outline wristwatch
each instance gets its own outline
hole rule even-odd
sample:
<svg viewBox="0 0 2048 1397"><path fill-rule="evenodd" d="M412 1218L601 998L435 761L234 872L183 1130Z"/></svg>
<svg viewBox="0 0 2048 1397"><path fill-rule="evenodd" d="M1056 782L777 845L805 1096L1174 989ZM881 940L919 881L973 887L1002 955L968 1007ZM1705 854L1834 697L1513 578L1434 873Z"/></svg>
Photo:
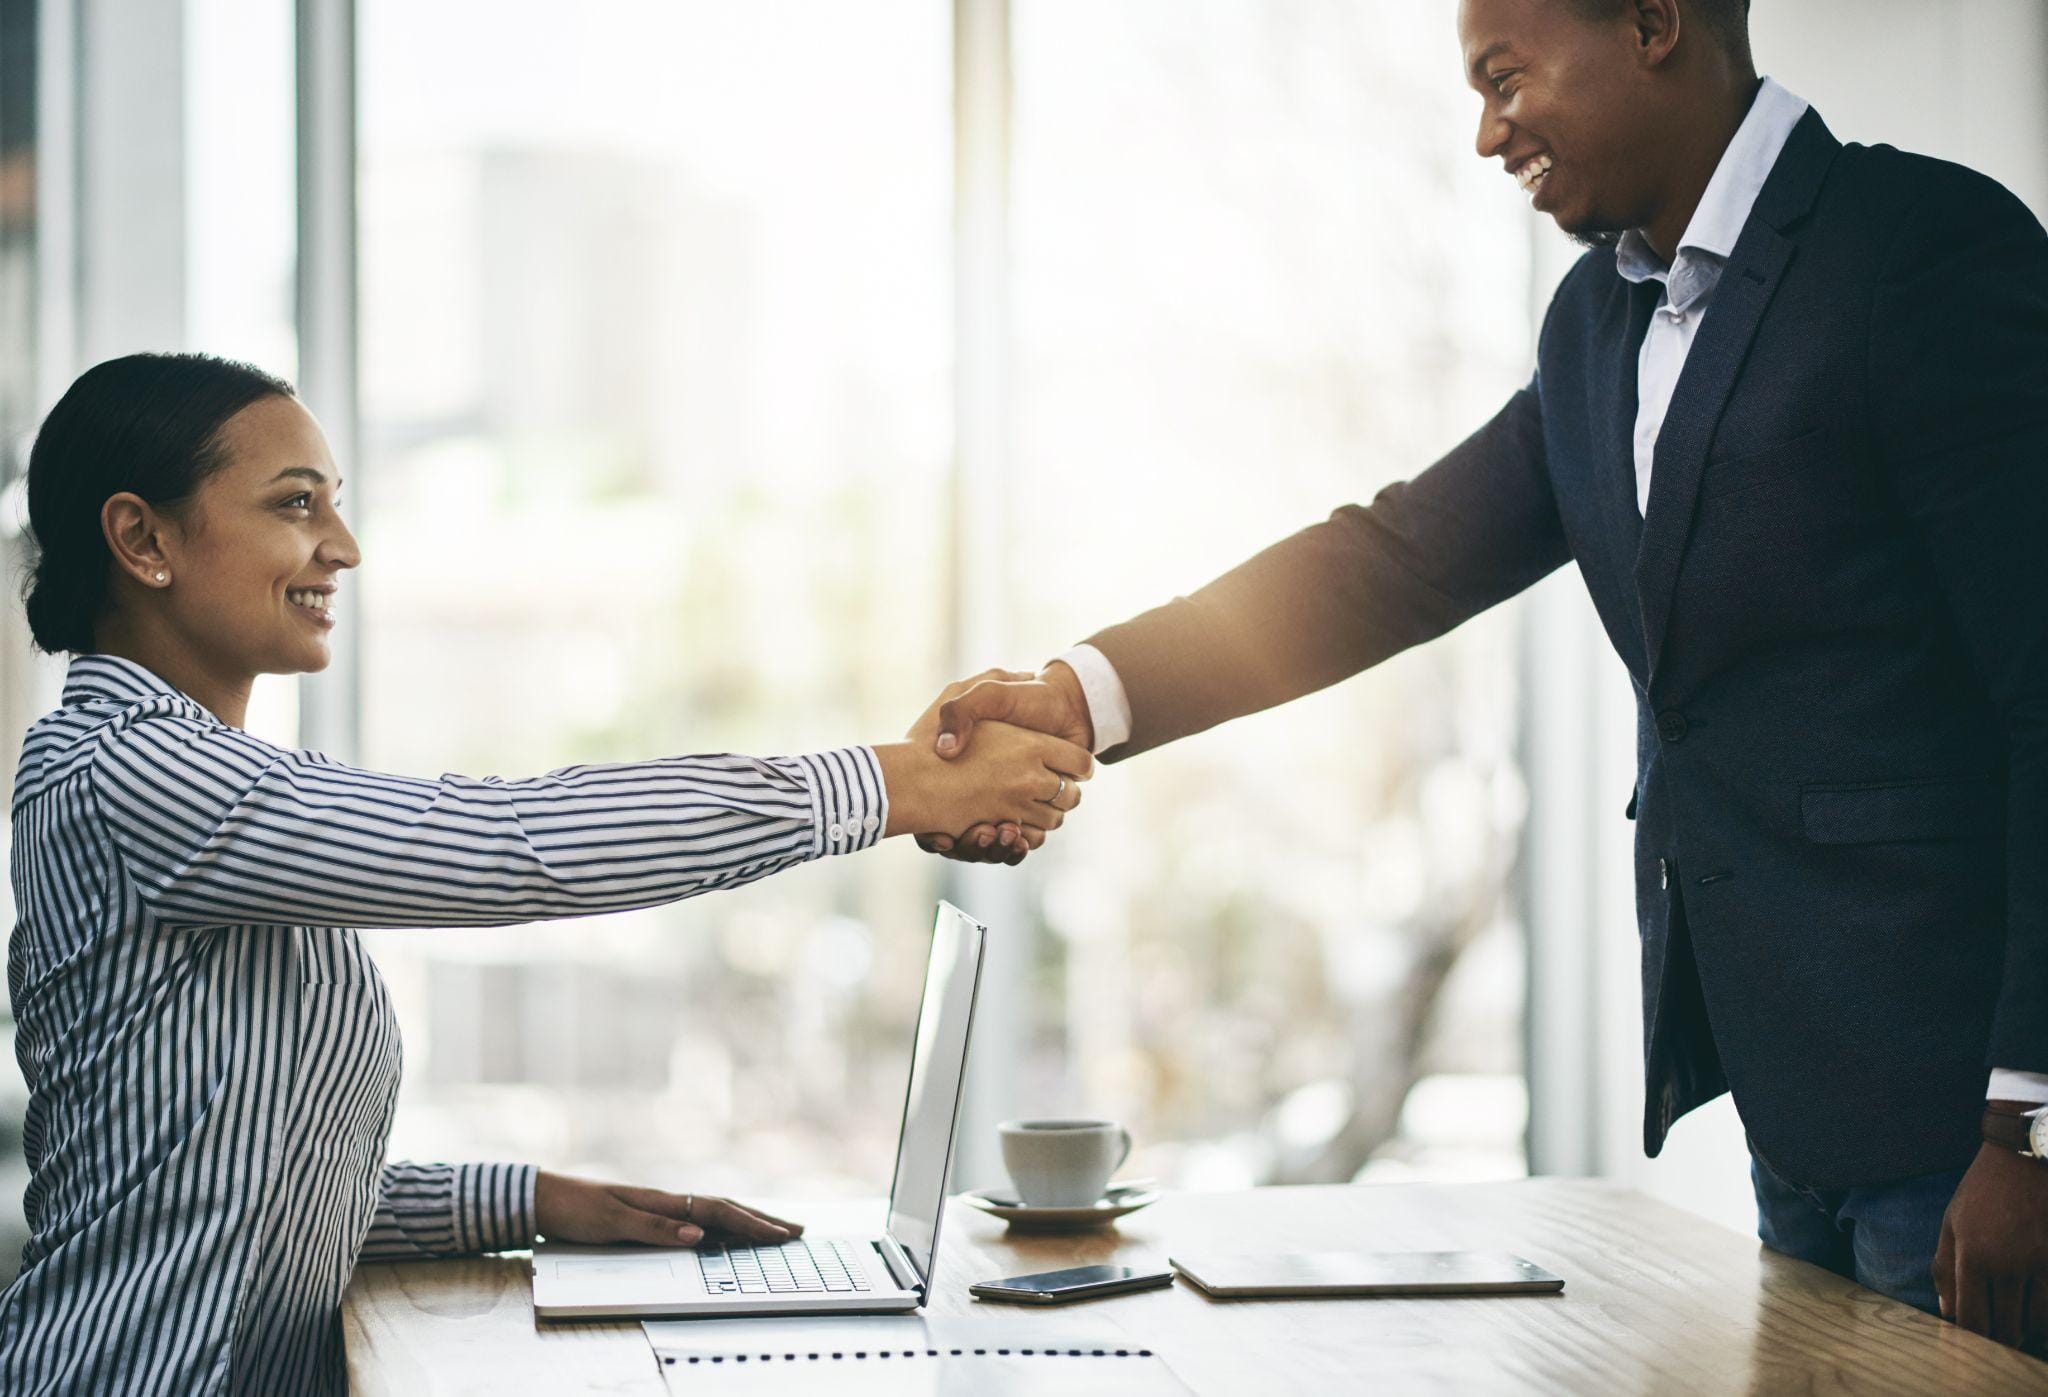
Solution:
<svg viewBox="0 0 2048 1397"><path fill-rule="evenodd" d="M1987 1110L1983 1116L1982 1135L1987 1142L2011 1149L2025 1157L2048 1160L2048 1105L2020 1114L2013 1114Z"/></svg>

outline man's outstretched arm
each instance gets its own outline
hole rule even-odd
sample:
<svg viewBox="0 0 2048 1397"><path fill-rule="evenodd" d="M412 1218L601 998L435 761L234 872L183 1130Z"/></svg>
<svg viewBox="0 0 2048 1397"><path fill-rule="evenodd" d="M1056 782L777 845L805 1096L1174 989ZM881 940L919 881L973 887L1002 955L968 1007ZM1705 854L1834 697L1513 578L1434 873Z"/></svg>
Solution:
<svg viewBox="0 0 2048 1397"><path fill-rule="evenodd" d="M973 685L940 707L938 750L945 756L965 749L976 721L990 717L1061 734L1113 761L1324 688L1430 638L1532 585L1569 557L1545 465L1538 388L1532 382L1477 432L1417 478L1385 488L1369 506L1351 506L1271 547L1194 593L1102 631L1031 679L998 679Z"/></svg>

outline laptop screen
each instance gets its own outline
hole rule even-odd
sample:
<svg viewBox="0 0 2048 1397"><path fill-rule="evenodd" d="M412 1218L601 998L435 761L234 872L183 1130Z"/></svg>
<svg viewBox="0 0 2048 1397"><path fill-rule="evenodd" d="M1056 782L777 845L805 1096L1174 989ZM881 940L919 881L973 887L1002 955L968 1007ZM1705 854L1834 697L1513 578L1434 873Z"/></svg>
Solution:
<svg viewBox="0 0 2048 1397"><path fill-rule="evenodd" d="M922 1281L929 1282L962 1092L962 1084L986 930L954 906L939 903L914 1047L889 1208L888 1233L907 1255Z"/></svg>

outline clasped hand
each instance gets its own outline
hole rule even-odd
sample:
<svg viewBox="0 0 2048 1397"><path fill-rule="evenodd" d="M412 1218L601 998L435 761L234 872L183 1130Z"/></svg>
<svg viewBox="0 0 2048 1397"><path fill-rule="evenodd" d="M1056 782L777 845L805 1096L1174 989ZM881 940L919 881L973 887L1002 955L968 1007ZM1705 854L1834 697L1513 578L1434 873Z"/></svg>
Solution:
<svg viewBox="0 0 2048 1397"><path fill-rule="evenodd" d="M1086 746L1031 724L1003 721L1004 714L984 713L973 745L957 740L942 754L939 742L952 703L973 688L978 680L950 686L912 727L906 741L875 747L889 795L888 834L913 833L929 849L935 836L950 845L963 839L980 841L977 847L1010 850L999 841L1006 830L1020 858L1026 837L1040 843L1081 800L1081 784L1093 775L1093 759Z"/></svg>
<svg viewBox="0 0 2048 1397"><path fill-rule="evenodd" d="M981 761L988 745L1012 743L1020 727L1054 745L1046 762L1054 772L1082 781L1092 772L1093 729L1078 679L1068 667L1055 661L1040 674L994 669L948 686L909 732L911 743L933 753L956 769ZM971 822L916 830L921 848L963 862L1017 864L1041 844L1079 797L1078 787L1069 789L1072 799L1050 815L1027 809L1020 816L976 815Z"/></svg>

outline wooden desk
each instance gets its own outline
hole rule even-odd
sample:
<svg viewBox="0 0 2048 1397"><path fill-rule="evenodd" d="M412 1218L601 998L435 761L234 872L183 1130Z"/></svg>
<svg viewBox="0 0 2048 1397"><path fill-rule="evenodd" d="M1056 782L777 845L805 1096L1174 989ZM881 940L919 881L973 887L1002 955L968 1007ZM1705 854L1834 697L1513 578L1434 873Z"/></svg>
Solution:
<svg viewBox="0 0 2048 1397"><path fill-rule="evenodd" d="M1593 1181L1548 1179L1493 1185L1281 1188L1170 1196L1107 1232L1011 1238L1002 1223L954 1201L944 1230L934 1314L993 1313L965 1293L973 1280L1094 1262L1162 1260L1169 1250L1252 1251L1268 1249L1511 1250L1567 1278L1562 1296L1425 1300L1211 1301L1186 1284L1082 1304L1072 1314L1112 1316L1136 1342L1153 1347L1197 1394L1506 1391L1551 1393L2048 1392L2048 1366L1823 1272L1765 1251L1753 1240L1629 1191ZM343 1304L351 1384L359 1395L595 1392L663 1397L652 1351L634 1323L535 1324L525 1257L361 1266ZM793 1211L813 1229L869 1231L880 1208L840 1206Z"/></svg>

